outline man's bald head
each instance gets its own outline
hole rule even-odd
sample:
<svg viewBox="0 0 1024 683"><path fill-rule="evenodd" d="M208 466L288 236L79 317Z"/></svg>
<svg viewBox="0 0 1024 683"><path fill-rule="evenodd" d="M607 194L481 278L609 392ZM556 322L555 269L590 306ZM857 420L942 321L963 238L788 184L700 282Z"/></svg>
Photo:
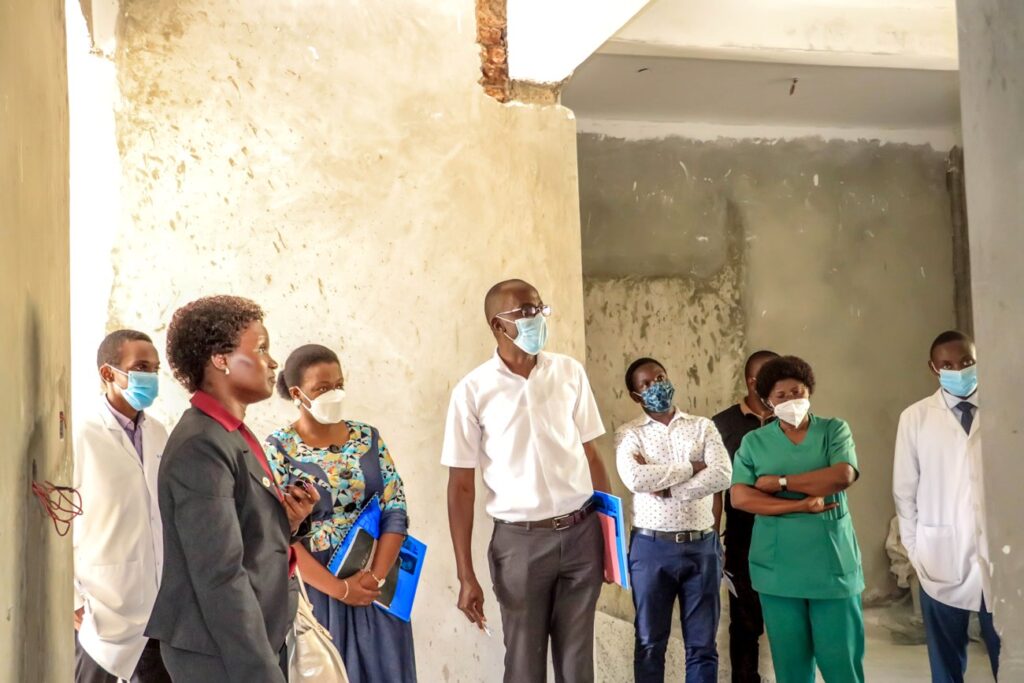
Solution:
<svg viewBox="0 0 1024 683"><path fill-rule="evenodd" d="M540 304L540 296L535 287L521 279L510 279L496 284L490 288L485 297L485 314L488 324L492 322L495 316L501 313L516 309L526 303Z"/></svg>

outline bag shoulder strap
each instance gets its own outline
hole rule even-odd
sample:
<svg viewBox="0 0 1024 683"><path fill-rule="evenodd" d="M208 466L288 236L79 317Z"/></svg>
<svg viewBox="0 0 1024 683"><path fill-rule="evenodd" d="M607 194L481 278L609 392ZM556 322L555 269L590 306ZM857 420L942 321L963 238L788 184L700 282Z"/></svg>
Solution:
<svg viewBox="0 0 1024 683"><path fill-rule="evenodd" d="M371 500L374 495L383 496L384 490L383 476L380 464L379 441L379 431L375 428L370 426L370 447L360 458L360 466L362 470L366 486L365 491L365 500Z"/></svg>

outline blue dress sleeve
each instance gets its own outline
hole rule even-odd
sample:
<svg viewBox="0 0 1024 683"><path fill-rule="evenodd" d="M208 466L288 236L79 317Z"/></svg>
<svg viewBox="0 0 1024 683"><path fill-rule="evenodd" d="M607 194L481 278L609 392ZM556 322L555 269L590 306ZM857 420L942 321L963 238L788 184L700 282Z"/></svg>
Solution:
<svg viewBox="0 0 1024 683"><path fill-rule="evenodd" d="M408 525L407 506L403 482L387 447L383 440L379 435L377 444L383 484L382 503L381 533L393 533L407 535Z"/></svg>

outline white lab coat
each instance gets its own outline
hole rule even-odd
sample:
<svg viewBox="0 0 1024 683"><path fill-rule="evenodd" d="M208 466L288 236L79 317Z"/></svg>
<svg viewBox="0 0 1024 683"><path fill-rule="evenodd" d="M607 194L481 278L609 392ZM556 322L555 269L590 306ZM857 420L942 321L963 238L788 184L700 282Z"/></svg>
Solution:
<svg viewBox="0 0 1024 683"><path fill-rule="evenodd" d="M989 611L994 607L991 597L988 542L984 508L981 438L979 431L980 409L976 411L970 434L966 434L957 417L947 404L941 391L906 408L900 418L895 449L893 484L895 502L902 540L925 592L939 602L966 610L979 611L983 595Z"/></svg>
<svg viewBox="0 0 1024 683"><path fill-rule="evenodd" d="M162 530L157 495L157 474L168 433L161 423L147 414L142 423L143 457L141 462L130 440L101 396L95 408L77 422L74 453L74 484L82 498L82 514L73 521L75 608L84 607L83 621L79 631L79 642L92 659L110 673L124 679L130 679L147 641L144 632L158 591L163 559Z"/></svg>

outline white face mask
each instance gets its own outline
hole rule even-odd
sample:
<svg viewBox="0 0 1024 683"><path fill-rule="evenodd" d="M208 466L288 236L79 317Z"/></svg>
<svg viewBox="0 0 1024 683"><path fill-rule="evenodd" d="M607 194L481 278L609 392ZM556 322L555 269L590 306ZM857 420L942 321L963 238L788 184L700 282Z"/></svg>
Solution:
<svg viewBox="0 0 1024 683"><path fill-rule="evenodd" d="M346 393L341 389L336 389L325 392L315 399L309 399L300 388L299 393L311 404L307 407L300 401L296 399L296 404L306 409L317 422L327 425L336 424L343 420L343 404Z"/></svg>
<svg viewBox="0 0 1024 683"><path fill-rule="evenodd" d="M775 406L773 410L776 417L781 420L795 427L799 427L803 422L810 410L810 399L802 398L790 400Z"/></svg>

